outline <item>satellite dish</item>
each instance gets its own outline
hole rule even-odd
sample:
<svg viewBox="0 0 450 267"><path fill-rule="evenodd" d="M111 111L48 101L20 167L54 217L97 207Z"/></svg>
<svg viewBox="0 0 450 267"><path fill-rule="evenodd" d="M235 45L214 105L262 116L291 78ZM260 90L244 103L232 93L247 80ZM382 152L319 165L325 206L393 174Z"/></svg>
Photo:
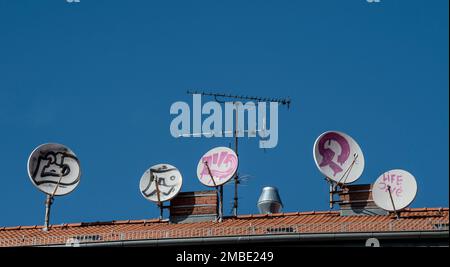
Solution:
<svg viewBox="0 0 450 267"><path fill-rule="evenodd" d="M182 176L177 168L169 164L158 164L150 168L145 172L141 178L140 183L140 190L143 196L150 201L159 203L164 202L170 200L176 196L180 192L182 185Z"/></svg>
<svg viewBox="0 0 450 267"><path fill-rule="evenodd" d="M228 182L235 174L238 168L238 158L235 152L231 149L227 147L217 147L212 149L202 156L198 164L197 171L197 176L201 183L207 186L213 187L222 185Z"/></svg>
<svg viewBox="0 0 450 267"><path fill-rule="evenodd" d="M59 144L50 143L38 146L30 155L28 161L28 174L33 184L41 191L51 196L59 196L68 194L74 190L79 184L81 175L80 163L74 152L66 146Z"/></svg>
<svg viewBox="0 0 450 267"><path fill-rule="evenodd" d="M347 134L336 131L329 131L320 135L317 139L314 144L313 154L316 165L322 174L326 176L329 179L340 184L347 184L356 181L361 175L364 169L364 156L361 149L355 140Z"/></svg>
<svg viewBox="0 0 450 267"><path fill-rule="evenodd" d="M376 205L385 210L390 211L397 211L405 208L411 204L417 193L417 184L414 176L405 170L395 169L384 173L376 180L372 187L372 196Z"/></svg>

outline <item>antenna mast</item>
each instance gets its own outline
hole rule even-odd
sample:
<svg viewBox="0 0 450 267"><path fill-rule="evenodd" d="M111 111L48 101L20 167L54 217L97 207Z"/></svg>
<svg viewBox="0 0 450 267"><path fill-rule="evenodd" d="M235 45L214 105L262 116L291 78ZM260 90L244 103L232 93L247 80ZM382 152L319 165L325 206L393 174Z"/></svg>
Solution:
<svg viewBox="0 0 450 267"><path fill-rule="evenodd" d="M285 105L289 108L291 103L291 98L274 98L253 96L235 95L223 93L216 93L200 91L196 91L188 90L186 93L192 95L199 94L203 96L208 96L213 97L216 102L217 102L222 104L226 102L218 98L224 98L228 99L233 102L234 105L237 106L237 100L244 100L262 102L277 102L278 104ZM238 195L239 173L237 169L234 178L234 193L233 212L233 216L237 216L238 206ZM235 153L239 158L238 149L238 110L236 107L234 114L235 118L235 128L233 132L235 141L234 148ZM220 191L224 190L220 187Z"/></svg>

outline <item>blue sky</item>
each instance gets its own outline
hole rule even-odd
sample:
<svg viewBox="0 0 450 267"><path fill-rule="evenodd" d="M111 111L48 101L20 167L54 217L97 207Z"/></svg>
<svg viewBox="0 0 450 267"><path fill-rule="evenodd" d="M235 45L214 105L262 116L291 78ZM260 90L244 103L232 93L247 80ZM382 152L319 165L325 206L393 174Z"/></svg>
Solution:
<svg viewBox="0 0 450 267"><path fill-rule="evenodd" d="M175 139L170 134L170 105L176 101L193 101L185 92L189 89L275 97L292 97L291 109L279 109L279 142L277 148L264 151L258 148L258 139L243 138L240 143L240 174L254 176L240 190L240 214L257 213L256 201L263 186L272 185L278 186L286 211L328 210L328 187L313 161L312 146L317 136L328 130L341 130L357 140L364 151L367 167L358 183L372 183L384 171L397 168L406 169L417 177L419 190L412 207L448 207L449 167L448 0L385 0L371 4L364 0L336 1L157 1L87 0L71 4L63 0L0 0L0 167L2 171L0 175L0 225L34 225L43 223L45 196L30 183L26 169L27 157L41 143L56 142L68 145L80 157L83 173L80 185L72 194L56 199L52 212L52 223L153 218L159 216L157 207L141 197L138 185L140 177L149 166L159 163L169 163L178 167L184 176L183 191L205 190L196 177L196 166L200 156L214 146L228 145L233 139ZM225 214L230 213L232 187L225 186Z"/></svg>

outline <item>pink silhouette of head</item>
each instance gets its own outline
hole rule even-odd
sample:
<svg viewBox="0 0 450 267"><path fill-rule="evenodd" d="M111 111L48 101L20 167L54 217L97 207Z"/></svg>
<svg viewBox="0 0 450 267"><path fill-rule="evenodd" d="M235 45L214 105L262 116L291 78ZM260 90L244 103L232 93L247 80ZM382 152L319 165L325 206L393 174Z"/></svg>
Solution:
<svg viewBox="0 0 450 267"><path fill-rule="evenodd" d="M349 157L350 153L350 146L347 140L342 136L335 132L331 132L324 135L319 141L318 148L320 155L322 155L322 161L319 165L320 167L329 166L334 172L333 176L336 176L336 174L341 172L344 170L338 165L342 165L346 162ZM338 164L335 162L333 160L336 153L331 149L325 147L326 142L330 142L333 141L337 142L341 148L341 152L337 159Z"/></svg>

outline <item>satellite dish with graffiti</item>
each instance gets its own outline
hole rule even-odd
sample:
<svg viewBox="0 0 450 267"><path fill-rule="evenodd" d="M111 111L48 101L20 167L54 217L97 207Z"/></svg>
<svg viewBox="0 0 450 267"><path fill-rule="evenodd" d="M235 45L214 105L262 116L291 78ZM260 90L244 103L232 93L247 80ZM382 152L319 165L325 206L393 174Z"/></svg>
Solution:
<svg viewBox="0 0 450 267"><path fill-rule="evenodd" d="M363 154L361 149L355 140L345 133L334 131L329 131L320 135L315 142L313 150L313 154L316 165L322 174L332 181L342 184L347 184L356 181L361 175L364 169L364 165L365 163Z"/></svg>
<svg viewBox="0 0 450 267"><path fill-rule="evenodd" d="M41 145L32 152L28 160L28 173L32 182L38 189L47 194L57 196L69 194L71 192L77 187L80 181L81 174L80 163L73 151L63 145L51 143Z"/></svg>
<svg viewBox="0 0 450 267"><path fill-rule="evenodd" d="M166 164L159 164L150 168L145 172L141 178L140 183L140 190L142 195L148 200L154 202L162 202L170 200L176 196L180 192L182 185L182 176L178 169L172 165Z"/></svg>
<svg viewBox="0 0 450 267"><path fill-rule="evenodd" d="M238 168L238 158L236 154L232 149L225 147L217 147L207 152L200 160L198 164L197 170L197 174L198 178L202 184L212 187L222 185L228 182L235 174Z"/></svg>
<svg viewBox="0 0 450 267"><path fill-rule="evenodd" d="M412 203L417 193L417 184L413 175L405 170L397 169L395 170L391 170L380 175L372 187L372 196L376 205L381 208L388 211L392 211L404 209Z"/></svg>

